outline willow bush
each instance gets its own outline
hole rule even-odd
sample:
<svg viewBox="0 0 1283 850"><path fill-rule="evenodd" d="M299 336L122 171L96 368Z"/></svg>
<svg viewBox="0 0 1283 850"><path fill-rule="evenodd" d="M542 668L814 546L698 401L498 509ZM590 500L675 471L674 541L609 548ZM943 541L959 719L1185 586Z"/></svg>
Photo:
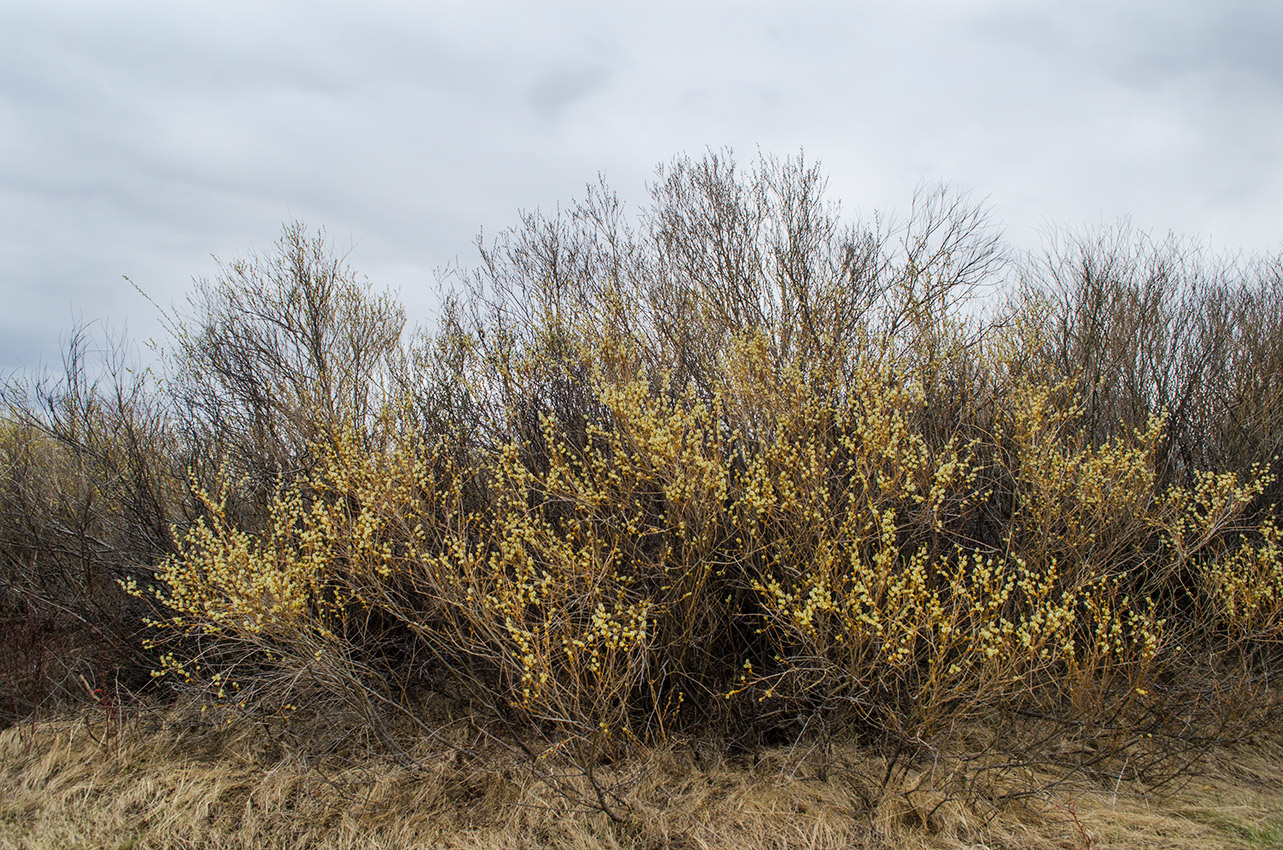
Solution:
<svg viewBox="0 0 1283 850"><path fill-rule="evenodd" d="M1258 650L1278 642L1283 564L1273 519L1254 520L1250 510L1273 476L1205 475L1193 489L1161 484L1155 462L1164 422L1098 443L1089 440L1071 389L1017 381L998 389L992 432L929 438L922 386L885 359L869 358L840 386L798 362L768 380L755 368L768 342L759 334L738 338L720 389L707 401L613 351L582 351L583 363L596 362L581 432L544 417L538 436L504 442L462 464L444 443L427 440L389 412L375 440L341 433L318 449L318 471L275 494L268 530L252 536L225 523L216 498L160 572L154 599L171 614L155 624L177 636L186 654L165 654L166 673L203 684L212 703L288 715L301 705L368 720L357 733L388 744L391 716L414 716L416 689L450 694L499 723L534 754L567 751L586 764L695 734L751 746L815 735L853 739L886 749L906 766L927 755L983 753L1035 759L1072 738L1095 766L1126 757L1136 771L1163 760L1152 736L1176 736L1232 710L1242 717L1267 706L1268 690L1244 678L1227 705L1223 682L1189 676L1192 653ZM1018 736L1005 747L973 740L986 723L991 733L1038 725L1037 752Z"/></svg>

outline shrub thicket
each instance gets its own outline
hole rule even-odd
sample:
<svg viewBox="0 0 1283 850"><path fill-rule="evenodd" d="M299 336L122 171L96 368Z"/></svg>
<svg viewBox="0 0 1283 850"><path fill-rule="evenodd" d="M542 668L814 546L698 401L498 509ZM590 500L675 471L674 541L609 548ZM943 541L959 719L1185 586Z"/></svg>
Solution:
<svg viewBox="0 0 1283 850"><path fill-rule="evenodd" d="M920 195L901 224L846 225L814 165L763 159L745 174L723 153L661 169L648 208L631 221L604 186L551 219L534 213L481 250L482 263L446 301L438 329L406 341L400 306L368 288L295 224L270 256L228 265L176 323L171 377L154 385L92 384L74 355L63 387L9 387L0 490L6 623L17 623L41 606L83 619L107 598L117 609L98 618L162 680L201 692L205 705L306 729L308 747L360 742L410 758L410 742L436 734L427 696L468 708L479 728L539 758L562 752L584 769L672 739L710 738L732 748L855 738L886 753L885 786L925 759L954 764L934 780L977 788L977 775L1055 761L1075 769L1128 770L1157 783L1179 769L1186 752L1270 720L1283 626L1283 539L1277 525L1280 361L1279 260L1229 261L1121 229L1055 242L1042 260L1011 258L980 210L945 190Z"/></svg>

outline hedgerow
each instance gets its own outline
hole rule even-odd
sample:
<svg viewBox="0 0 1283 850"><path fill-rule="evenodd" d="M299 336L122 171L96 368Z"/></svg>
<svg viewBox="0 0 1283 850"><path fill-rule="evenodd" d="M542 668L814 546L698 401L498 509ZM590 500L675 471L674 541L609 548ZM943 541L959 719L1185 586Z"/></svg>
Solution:
<svg viewBox="0 0 1283 850"><path fill-rule="evenodd" d="M845 225L814 166L763 159L745 176L721 153L661 170L649 207L633 222L604 187L551 220L534 214L482 250L482 266L445 300L438 327L406 341L400 305L364 287L296 224L270 256L232 265L177 317L168 376L107 408L75 360L64 384L11 384L1 450L7 606L78 564L72 556L25 554L62 533L35 486L74 474L108 498L84 506L94 516L144 515L170 531L98 546L90 567L128 592L120 627L157 682L197 696L204 710L291 730L297 747L367 746L405 758L437 732L433 704L445 701L534 761L568 756L610 810L593 766L693 738L741 749L855 740L886 754L885 789L929 761L937 785L979 793L978 774L1013 776L1041 764L1166 781L1205 745L1272 723L1283 621L1283 568L1274 456L1283 427L1275 397L1283 327L1265 296L1279 286L1277 261L1230 264L1129 234L1066 240L1047 261L1011 257L980 211L946 191L922 194L899 227ZM144 424L155 439L121 443L120 420ZM1220 405L1229 390L1256 419L1248 423Z"/></svg>

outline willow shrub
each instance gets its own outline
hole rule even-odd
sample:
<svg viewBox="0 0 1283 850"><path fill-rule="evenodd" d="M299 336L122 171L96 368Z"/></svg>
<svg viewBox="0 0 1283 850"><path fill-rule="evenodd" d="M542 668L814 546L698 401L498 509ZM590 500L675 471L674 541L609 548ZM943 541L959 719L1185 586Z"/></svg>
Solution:
<svg viewBox="0 0 1283 850"><path fill-rule="evenodd" d="M589 761L681 735L714 734L729 742L790 741L822 729L910 755L947 752L975 728L1002 718L1049 723L1104 758L1198 722L1224 687L1188 675L1194 654L1237 659L1236 699L1261 696L1251 683L1283 633L1283 550L1278 529L1256 503L1273 477L1204 474L1193 488L1162 487L1154 466L1163 420L1101 443L1087 438L1071 391L1018 378L992 384L992 422L941 437L920 384L884 359L864 359L838 384L797 363L781 371L762 369L763 338L745 335L735 345L718 391L706 399L627 363L616 351L583 352L605 362L584 390L596 403L574 427L544 417L537 435L460 455L448 441L431 441L390 412L365 436L342 432L317 447L316 470L274 494L265 530L249 534L226 519L225 494L204 495L208 516L190 530L151 588L133 587L166 611L154 621L165 674L199 686L213 705L277 716L309 714L337 734L392 745L395 715L427 729L417 698L427 691L452 695L499 722L532 753L564 750Z"/></svg>

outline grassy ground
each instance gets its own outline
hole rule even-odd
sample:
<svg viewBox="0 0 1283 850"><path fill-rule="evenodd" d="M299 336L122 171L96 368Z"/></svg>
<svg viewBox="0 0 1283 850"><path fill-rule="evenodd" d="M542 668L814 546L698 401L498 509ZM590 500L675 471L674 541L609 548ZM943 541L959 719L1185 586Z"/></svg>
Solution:
<svg viewBox="0 0 1283 850"><path fill-rule="evenodd" d="M829 760L847 766L820 776L813 766L787 750L766 754L755 763L719 758L693 748L653 753L601 781L623 780L618 821L554 792L514 758L495 752L473 758L441 757L415 770L365 759L305 764L285 756L252 728L204 729L185 718L145 716L109 727L95 717L14 725L0 734L0 848L488 848L814 848L845 847L970 848L1283 848L1283 737L1211 754L1197 776L1162 795L1145 794L1124 782L1112 788L1083 783L988 812L946 801L923 823L923 814L941 800L924 793L908 801L894 796L871 808L858 776L861 768L877 768L854 751Z"/></svg>

